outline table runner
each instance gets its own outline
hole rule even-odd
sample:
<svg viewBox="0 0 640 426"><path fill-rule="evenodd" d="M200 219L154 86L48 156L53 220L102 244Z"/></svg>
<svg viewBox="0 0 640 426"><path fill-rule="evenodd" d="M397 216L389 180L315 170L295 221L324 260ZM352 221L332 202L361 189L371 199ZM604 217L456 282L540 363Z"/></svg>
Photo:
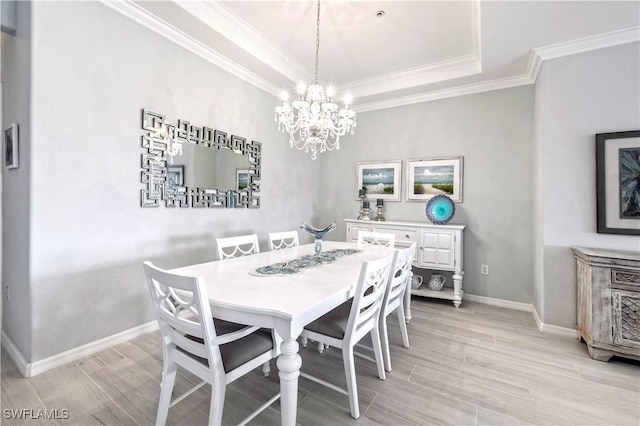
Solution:
<svg viewBox="0 0 640 426"><path fill-rule="evenodd" d="M363 250L353 249L335 249L315 254L310 254L302 256L286 262L281 262L257 268L249 272L253 275L262 276L287 275L291 275L301 273L305 269L322 266L322 265L335 262L340 258L349 255L361 252Z"/></svg>

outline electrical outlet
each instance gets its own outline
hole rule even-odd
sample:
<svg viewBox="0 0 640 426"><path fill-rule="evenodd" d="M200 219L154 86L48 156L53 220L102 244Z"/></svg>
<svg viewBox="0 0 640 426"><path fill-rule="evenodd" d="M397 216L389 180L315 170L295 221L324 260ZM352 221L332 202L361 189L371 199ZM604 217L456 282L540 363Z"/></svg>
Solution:
<svg viewBox="0 0 640 426"><path fill-rule="evenodd" d="M481 274L484 275L489 275L489 267L490 266L482 264L484 265L481 265Z"/></svg>
<svg viewBox="0 0 640 426"><path fill-rule="evenodd" d="M5 293L6 301L9 302L10 300L10 288L9 284L6 284L5 287Z"/></svg>

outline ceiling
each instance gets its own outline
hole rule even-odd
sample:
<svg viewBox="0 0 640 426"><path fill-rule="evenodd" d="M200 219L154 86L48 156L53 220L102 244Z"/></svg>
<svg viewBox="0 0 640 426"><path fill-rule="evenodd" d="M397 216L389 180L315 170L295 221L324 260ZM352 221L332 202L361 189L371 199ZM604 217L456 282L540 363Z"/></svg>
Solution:
<svg viewBox="0 0 640 426"><path fill-rule="evenodd" d="M640 2L636 1L531 1L371 1L323 0L321 4L319 80L322 84L333 84L355 96L355 110L372 110L452 96L532 83L543 60L640 40ZM314 72L317 3L308 1L222 1L130 2L126 5L113 7L146 14L144 23L275 96L283 89L292 90L298 82L313 82Z"/></svg>

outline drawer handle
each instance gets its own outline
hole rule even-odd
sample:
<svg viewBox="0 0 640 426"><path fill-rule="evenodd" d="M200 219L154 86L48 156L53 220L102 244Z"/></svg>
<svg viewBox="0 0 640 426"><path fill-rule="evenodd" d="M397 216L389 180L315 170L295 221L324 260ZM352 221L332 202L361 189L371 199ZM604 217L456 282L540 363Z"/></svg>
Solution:
<svg viewBox="0 0 640 426"><path fill-rule="evenodd" d="M408 234L404 236L407 238L411 238L410 237Z"/></svg>

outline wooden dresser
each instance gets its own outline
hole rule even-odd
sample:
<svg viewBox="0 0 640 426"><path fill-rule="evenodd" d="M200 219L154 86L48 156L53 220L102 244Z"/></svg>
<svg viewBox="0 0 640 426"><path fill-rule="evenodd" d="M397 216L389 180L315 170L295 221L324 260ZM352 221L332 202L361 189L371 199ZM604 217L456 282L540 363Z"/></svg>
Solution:
<svg viewBox="0 0 640 426"><path fill-rule="evenodd" d="M613 355L640 360L640 252L633 252L574 247L573 251L577 262L577 325L578 337L586 342L591 358L607 362Z"/></svg>

